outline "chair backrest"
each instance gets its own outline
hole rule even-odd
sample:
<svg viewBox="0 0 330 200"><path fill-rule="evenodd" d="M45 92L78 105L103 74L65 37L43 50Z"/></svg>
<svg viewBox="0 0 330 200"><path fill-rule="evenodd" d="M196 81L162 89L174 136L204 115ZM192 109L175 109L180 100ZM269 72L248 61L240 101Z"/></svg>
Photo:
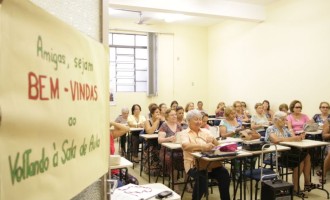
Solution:
<svg viewBox="0 0 330 200"><path fill-rule="evenodd" d="M210 132L212 135L213 136L216 138L218 138L220 136L219 131L219 127L217 126L210 126L209 128Z"/></svg>

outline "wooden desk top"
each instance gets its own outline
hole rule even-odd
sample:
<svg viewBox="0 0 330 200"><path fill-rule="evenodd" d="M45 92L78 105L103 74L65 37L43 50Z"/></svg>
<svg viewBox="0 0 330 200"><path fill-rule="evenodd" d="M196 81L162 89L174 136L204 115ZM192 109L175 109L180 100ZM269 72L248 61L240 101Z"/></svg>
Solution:
<svg viewBox="0 0 330 200"><path fill-rule="evenodd" d="M330 144L330 143L321 141L311 140L305 139L305 140L293 142L280 142L281 145L290 146L300 148L310 148L314 147L325 146L329 144Z"/></svg>

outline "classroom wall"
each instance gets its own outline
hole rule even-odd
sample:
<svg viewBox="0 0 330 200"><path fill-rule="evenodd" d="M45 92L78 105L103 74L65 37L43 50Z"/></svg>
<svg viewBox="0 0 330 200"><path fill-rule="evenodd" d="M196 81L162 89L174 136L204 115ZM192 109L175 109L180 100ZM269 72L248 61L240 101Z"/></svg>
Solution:
<svg viewBox="0 0 330 200"><path fill-rule="evenodd" d="M236 100L242 100L246 101L250 110L254 112L254 106L256 102L260 102L266 99L270 100L272 110L278 110L278 105L282 103L289 103L295 99L301 100L303 105L303 112L311 117L320 110L318 108L320 101L330 101L330 94L328 90L330 83L329 76L330 58L330 0L279 0L267 6L267 19L261 23L245 21L227 20L208 29L208 41L209 63L208 84L209 104L215 107L219 101L224 101L229 104Z"/></svg>
<svg viewBox="0 0 330 200"><path fill-rule="evenodd" d="M170 25L166 24L160 25L138 25L131 21L110 19L110 29L119 29L139 31L147 31L159 33L158 82L158 96L152 97L148 97L145 92L132 93L126 92L116 92L115 97L116 105L110 107L110 119L114 120L121 112L121 108L126 106L130 109L133 104L137 103L141 105L142 109L142 114L146 115L148 112L148 105L153 102L159 104L164 102L169 106L172 100L177 100L179 104L185 106L187 102L192 101L197 104L198 99L208 103L207 77L208 75L208 66L207 29L203 27L183 25Z"/></svg>

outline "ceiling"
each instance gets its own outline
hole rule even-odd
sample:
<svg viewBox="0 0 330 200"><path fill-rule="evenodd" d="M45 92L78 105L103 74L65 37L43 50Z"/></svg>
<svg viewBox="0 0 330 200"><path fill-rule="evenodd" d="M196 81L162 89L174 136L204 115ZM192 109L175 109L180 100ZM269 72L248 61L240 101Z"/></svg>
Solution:
<svg viewBox="0 0 330 200"><path fill-rule="evenodd" d="M110 23L112 19L124 19L136 24L147 25L152 25L165 23L184 24L203 26L209 26L218 23L227 18L239 19L242 20L263 21L265 18L265 6L277 0L179 0L181 1L173 0L110 0L109 5L109 9Z"/></svg>

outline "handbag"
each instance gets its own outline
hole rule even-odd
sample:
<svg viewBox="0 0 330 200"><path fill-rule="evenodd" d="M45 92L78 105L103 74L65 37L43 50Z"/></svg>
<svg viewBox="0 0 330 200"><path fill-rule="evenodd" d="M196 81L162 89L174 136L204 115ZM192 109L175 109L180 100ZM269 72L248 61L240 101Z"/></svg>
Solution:
<svg viewBox="0 0 330 200"><path fill-rule="evenodd" d="M303 130L306 132L313 132L318 131L318 127L319 127L317 123L305 123L303 126Z"/></svg>

